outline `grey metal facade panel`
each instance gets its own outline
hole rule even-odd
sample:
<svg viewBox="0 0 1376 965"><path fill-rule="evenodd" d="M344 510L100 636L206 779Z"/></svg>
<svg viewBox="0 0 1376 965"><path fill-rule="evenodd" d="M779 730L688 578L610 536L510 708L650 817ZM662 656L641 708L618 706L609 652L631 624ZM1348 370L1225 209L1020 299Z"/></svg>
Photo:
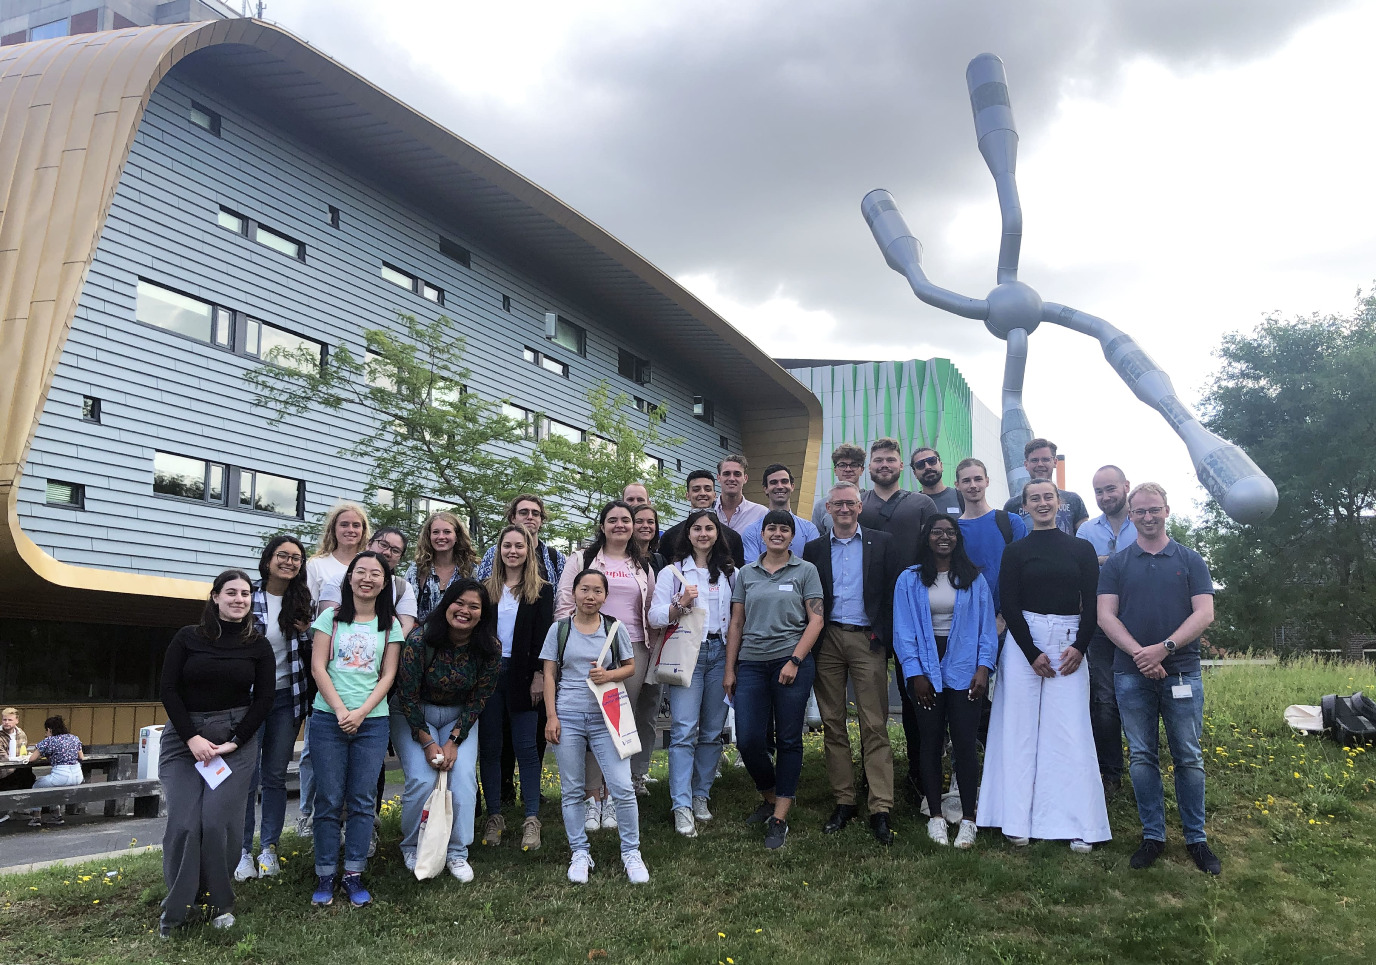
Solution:
<svg viewBox="0 0 1376 965"><path fill-rule="evenodd" d="M396 313L447 314L467 340L471 390L495 399L510 393L513 402L581 427L588 425L585 390L603 378L616 390L671 403L666 434L686 436L684 445L662 453L672 478L720 459L719 433L739 446L739 416L718 399L715 428L690 417L695 385L666 358L607 326L566 292L554 291L494 257L459 223L442 223L397 197L394 184L370 184L307 144L173 71L152 97L115 197L32 447L17 501L23 528L41 547L67 563L206 580L227 565L252 565L262 534L280 526L279 518L152 495L152 456L158 449L304 480L307 515L319 513L338 498L360 497L368 471L335 454L349 439L374 428L361 410L308 411L275 427L253 405L241 375L257 362L135 321L135 290L138 277L247 313L300 334L361 352L363 327L396 327ZM221 204L305 243L304 264L218 226ZM587 328L587 358L564 352L543 339L545 311L556 311ZM443 309L381 278L383 260L412 272L447 292ZM85 512L45 505L44 484L48 477L87 486ZM652 359L655 384L638 388L616 374L618 346ZM215 138L186 120L191 99L223 114L222 138ZM568 380L531 366L520 357L524 345L545 351L571 366ZM472 251L470 270L437 251L441 233ZM101 424L81 421L81 395L103 400ZM343 211L341 229L330 227L328 205ZM513 312L501 310L502 294L512 297Z"/></svg>

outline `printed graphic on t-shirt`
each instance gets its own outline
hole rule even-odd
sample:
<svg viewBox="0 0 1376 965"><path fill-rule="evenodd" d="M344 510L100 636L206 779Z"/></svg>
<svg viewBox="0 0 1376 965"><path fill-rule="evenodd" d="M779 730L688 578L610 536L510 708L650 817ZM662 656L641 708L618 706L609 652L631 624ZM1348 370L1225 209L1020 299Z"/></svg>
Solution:
<svg viewBox="0 0 1376 965"><path fill-rule="evenodd" d="M616 568L609 568L604 571L606 577L610 580L634 580L635 578L633 574L627 570Z"/></svg>
<svg viewBox="0 0 1376 965"><path fill-rule="evenodd" d="M348 672L376 673L377 633L365 627L360 627L336 633L335 669Z"/></svg>

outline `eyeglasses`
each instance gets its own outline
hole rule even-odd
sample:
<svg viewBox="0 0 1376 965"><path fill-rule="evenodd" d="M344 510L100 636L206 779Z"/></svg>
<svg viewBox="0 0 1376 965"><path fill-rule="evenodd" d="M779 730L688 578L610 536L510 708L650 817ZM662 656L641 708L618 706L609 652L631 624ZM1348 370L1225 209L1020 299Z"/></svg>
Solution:
<svg viewBox="0 0 1376 965"><path fill-rule="evenodd" d="M828 504L831 508L844 510L857 508L862 504L855 500L834 500Z"/></svg>
<svg viewBox="0 0 1376 965"><path fill-rule="evenodd" d="M862 468L862 464L850 461L843 461L834 463L834 468L839 469L845 469L850 470Z"/></svg>
<svg viewBox="0 0 1376 965"><path fill-rule="evenodd" d="M299 565L304 561L301 555L283 552L279 552L274 553L273 560L280 562L295 565Z"/></svg>
<svg viewBox="0 0 1376 965"><path fill-rule="evenodd" d="M519 509L514 512L514 516L518 517L543 518L544 514L540 509Z"/></svg>
<svg viewBox="0 0 1376 965"><path fill-rule="evenodd" d="M1129 513L1133 518L1142 518L1149 515L1154 517L1163 516L1166 512L1166 507L1162 506L1156 506L1130 510Z"/></svg>
<svg viewBox="0 0 1376 965"><path fill-rule="evenodd" d="M930 538L938 541L949 542L957 540L957 534L949 530L933 530L930 534Z"/></svg>
<svg viewBox="0 0 1376 965"><path fill-rule="evenodd" d="M389 555L400 557L403 552L403 548L385 541L379 540L375 540L370 543L370 548L374 548L376 551L385 553Z"/></svg>
<svg viewBox="0 0 1376 965"><path fill-rule="evenodd" d="M914 458L912 462L913 468L916 469L940 464L940 458L936 456L919 459Z"/></svg>

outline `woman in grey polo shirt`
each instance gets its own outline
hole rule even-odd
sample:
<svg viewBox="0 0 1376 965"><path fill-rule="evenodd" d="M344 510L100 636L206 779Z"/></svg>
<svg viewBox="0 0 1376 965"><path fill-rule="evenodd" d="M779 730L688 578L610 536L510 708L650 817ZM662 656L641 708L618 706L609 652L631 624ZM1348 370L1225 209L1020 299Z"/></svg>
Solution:
<svg viewBox="0 0 1376 965"><path fill-rule="evenodd" d="M771 510L762 519L761 532L767 553L740 570L733 591L723 689L735 701L738 750L763 799L746 823L766 825L766 848L777 849L785 843L788 810L795 796L803 758L802 732L807 702L816 670L810 653L824 625L823 590L816 568L789 551L794 533L793 516L785 510ZM776 761L771 762L766 745L766 735L771 718L776 728Z"/></svg>

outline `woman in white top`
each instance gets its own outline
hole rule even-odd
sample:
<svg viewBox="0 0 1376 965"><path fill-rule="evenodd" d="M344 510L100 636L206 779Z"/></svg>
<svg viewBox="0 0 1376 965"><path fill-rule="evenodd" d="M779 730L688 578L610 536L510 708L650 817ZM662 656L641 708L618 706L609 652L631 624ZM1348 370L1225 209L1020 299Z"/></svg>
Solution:
<svg viewBox="0 0 1376 965"><path fill-rule="evenodd" d="M340 502L331 507L324 519L321 538L315 553L306 563L306 579L311 598L318 610L322 585L328 583L339 584L352 561L368 544L371 528L368 516L362 506L351 502Z"/></svg>
<svg viewBox="0 0 1376 965"><path fill-rule="evenodd" d="M722 683L725 671L725 634L729 624L735 569L730 549L716 514L710 510L700 509L690 513L684 525L691 554L676 563L687 583L667 569L659 574L649 616L651 626L669 627L691 608L706 609L705 635L689 687L668 686L671 717L669 760L669 782L675 829L688 838L697 835L696 821L711 821L708 799L722 750L721 737L727 714Z"/></svg>

